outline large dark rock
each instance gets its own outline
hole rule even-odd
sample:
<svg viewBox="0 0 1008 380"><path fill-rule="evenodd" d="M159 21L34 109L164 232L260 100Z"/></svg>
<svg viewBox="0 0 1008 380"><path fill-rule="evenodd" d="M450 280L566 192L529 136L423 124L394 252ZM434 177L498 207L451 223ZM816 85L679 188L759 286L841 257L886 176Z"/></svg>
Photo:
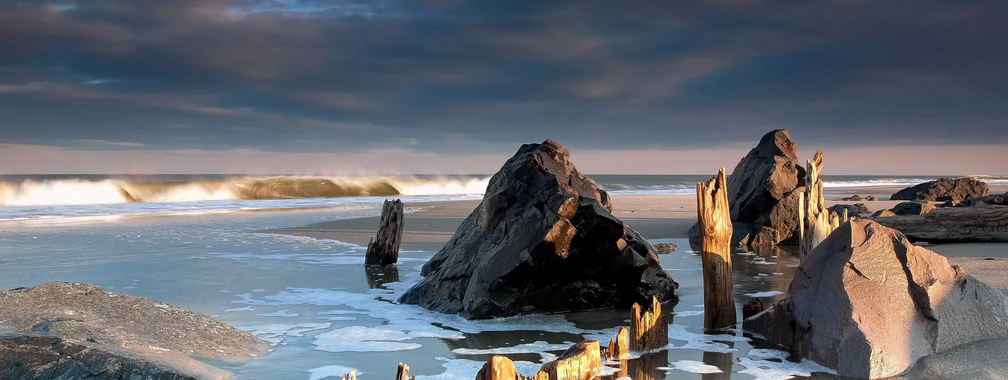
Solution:
<svg viewBox="0 0 1008 380"><path fill-rule="evenodd" d="M816 362L836 370L839 375L860 378L875 378L895 375L904 371L920 358L964 344L985 339L1008 337L1008 296L951 265L945 257L911 243L897 231L865 219L857 219L840 227L809 253L797 270L787 294L773 307L744 321L743 327Z"/></svg>
<svg viewBox="0 0 1008 380"><path fill-rule="evenodd" d="M661 267L653 247L650 243L611 214L611 204L607 193L579 172L569 160L569 152L555 141L547 140L541 144L526 144L492 177L482 201L462 224L446 245L422 267L423 280L405 293L399 301L446 313L457 313L466 318L488 318L530 313L567 311L631 306L634 302L645 303L655 296L664 301L678 299L673 292L678 286Z"/></svg>
<svg viewBox="0 0 1008 380"><path fill-rule="evenodd" d="M248 359L265 351L266 343L245 332L239 331L207 316L162 303L113 292L87 284L51 282L31 288L0 290L0 333L0 356L0 379L198 379L226 377L230 373L192 358L198 356L229 361Z"/></svg>
<svg viewBox="0 0 1008 380"><path fill-rule="evenodd" d="M798 228L798 195L804 191L805 169L796 155L797 147L786 130L774 130L763 136L758 144L738 163L727 180L728 199L733 229L732 244L755 245L773 245L790 243ZM690 241L697 241L698 234L695 225L690 231Z"/></svg>
<svg viewBox="0 0 1008 380"><path fill-rule="evenodd" d="M889 200L918 200L935 201L940 199L945 200L963 200L971 198L985 196L989 194L988 184L969 177L955 179L951 178L943 178L909 187L899 191L891 196Z"/></svg>

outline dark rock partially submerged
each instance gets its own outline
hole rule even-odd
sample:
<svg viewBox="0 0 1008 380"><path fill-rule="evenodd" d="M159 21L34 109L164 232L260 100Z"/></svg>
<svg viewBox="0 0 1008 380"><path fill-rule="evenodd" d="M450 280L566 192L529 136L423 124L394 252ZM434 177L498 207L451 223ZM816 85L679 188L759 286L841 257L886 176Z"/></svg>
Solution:
<svg viewBox="0 0 1008 380"><path fill-rule="evenodd" d="M161 303L110 291L88 284L51 282L31 288L0 290L0 362L7 363L0 370L0 378L64 379L79 378L108 379L187 379L220 378L229 373L191 358L197 356L230 361L242 360L256 356L265 350L267 344L246 332L239 331L210 317Z"/></svg>
<svg viewBox="0 0 1008 380"><path fill-rule="evenodd" d="M636 302L647 302L654 296L663 301L674 300L677 285L661 267L653 245L612 215L609 195L578 171L569 160L569 151L548 139L545 143L523 145L491 179L483 200L462 224L446 245L423 266L422 274L426 277L402 296L399 302L419 305L439 312L460 314L466 318L488 318L540 312L556 312L630 306Z"/></svg>
<svg viewBox="0 0 1008 380"><path fill-rule="evenodd" d="M791 139L787 130L774 130L763 136L760 141L736 166L727 180L728 199L733 229L732 244L755 245L765 246L789 243L798 229L798 196L804 189L805 169L796 156L797 145ZM694 242L699 238L695 224L690 231L690 239Z"/></svg>
<svg viewBox="0 0 1008 380"><path fill-rule="evenodd" d="M754 332L803 356L834 369L842 376L865 378L885 377L901 373L922 357L947 350L955 346L986 339L1008 337L1008 296L951 265L945 257L911 243L899 232L865 219L859 219L843 225L809 253L798 269L786 295L770 309L744 321L744 329Z"/></svg>
<svg viewBox="0 0 1008 380"><path fill-rule="evenodd" d="M895 215L922 215L929 212L935 208L929 201L910 201L908 202L902 202L893 207L891 210Z"/></svg>
<svg viewBox="0 0 1008 380"><path fill-rule="evenodd" d="M909 187L901 190L891 196L889 200L907 200L911 201L918 200L934 201L955 200L963 200L971 198L985 196L989 194L989 189L987 184L970 177L962 178L943 178Z"/></svg>

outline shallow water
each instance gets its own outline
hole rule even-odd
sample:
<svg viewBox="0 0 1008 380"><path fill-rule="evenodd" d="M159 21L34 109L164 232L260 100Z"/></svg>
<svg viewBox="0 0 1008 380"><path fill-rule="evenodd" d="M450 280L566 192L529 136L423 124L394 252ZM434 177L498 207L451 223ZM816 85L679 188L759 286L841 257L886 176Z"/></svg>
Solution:
<svg viewBox="0 0 1008 380"><path fill-rule="evenodd" d="M395 302L399 295L419 280L419 268L434 252L404 249L396 270L368 271L363 265L364 247L335 241L255 232L267 228L293 227L344 218L375 216L381 211L377 204L319 210L217 215L127 218L110 223L46 226L0 225L0 288L31 286L50 281L81 281L128 294L166 302L209 315L272 342L269 354L242 364L215 363L235 372L238 379L323 379L356 369L361 379L393 377L397 362L407 363L418 378L473 378L483 362L496 353L515 359L521 374L532 375L542 363L553 359L573 343L586 338L600 340L605 346L620 326L629 326L629 310L612 310L473 321ZM664 306L670 322L670 349L629 362L630 378L777 379L826 370L810 362L794 363L785 359L787 355L741 333L729 335L702 334L702 288L699 258L682 238L654 241L678 243L680 250L661 257L662 264L679 284L680 303ZM764 297L768 306L786 290L798 261L784 251L733 252L736 301L741 305L754 296Z"/></svg>

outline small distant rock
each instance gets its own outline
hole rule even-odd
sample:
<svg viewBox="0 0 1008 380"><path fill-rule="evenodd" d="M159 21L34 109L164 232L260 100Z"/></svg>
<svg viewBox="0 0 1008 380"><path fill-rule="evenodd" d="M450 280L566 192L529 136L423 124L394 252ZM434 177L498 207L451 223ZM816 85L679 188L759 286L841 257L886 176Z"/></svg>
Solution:
<svg viewBox="0 0 1008 380"><path fill-rule="evenodd" d="M864 198L864 201L877 201L877 198L875 196L869 195Z"/></svg>
<svg viewBox="0 0 1008 380"><path fill-rule="evenodd" d="M990 195L987 196L971 198L957 204L957 206L962 207L969 207L989 205L1006 205L1006 199L1008 199L1008 193L1004 194Z"/></svg>
<svg viewBox="0 0 1008 380"><path fill-rule="evenodd" d="M890 210L886 209L885 209L877 211L873 215L872 213L872 218L888 217L892 217L896 216L896 214Z"/></svg>
<svg viewBox="0 0 1008 380"><path fill-rule="evenodd" d="M899 191L891 196L889 200L917 200L936 201L940 198L949 199L966 199L987 196L989 192L988 184L969 177L955 179L951 178L943 178L909 187Z"/></svg>
<svg viewBox="0 0 1008 380"><path fill-rule="evenodd" d="M854 196L842 198L842 201L862 201L862 197L859 197L861 196L855 194Z"/></svg>
<svg viewBox="0 0 1008 380"><path fill-rule="evenodd" d="M671 243L658 243L653 245L655 249L658 254L668 254L672 253L677 250L678 247L677 244Z"/></svg>
<svg viewBox="0 0 1008 380"><path fill-rule="evenodd" d="M934 206L929 202L925 201L923 202L903 202L896 205L891 211L896 215L922 215L934 209Z"/></svg>
<svg viewBox="0 0 1008 380"><path fill-rule="evenodd" d="M848 216L856 217L860 217L864 215L870 214L870 211L864 203L858 203L853 205L841 204L837 204L832 206L828 208L829 211L834 212L841 216L846 208Z"/></svg>

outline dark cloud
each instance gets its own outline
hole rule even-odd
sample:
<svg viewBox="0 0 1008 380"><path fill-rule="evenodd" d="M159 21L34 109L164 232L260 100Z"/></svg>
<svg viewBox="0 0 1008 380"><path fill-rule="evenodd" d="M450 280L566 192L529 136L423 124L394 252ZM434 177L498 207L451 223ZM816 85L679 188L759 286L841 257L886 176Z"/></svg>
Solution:
<svg viewBox="0 0 1008 380"><path fill-rule="evenodd" d="M369 147L396 147L443 152L511 151L515 144L552 137L573 146L587 148L683 148L753 140L769 129L787 127L800 143L850 145L946 143L1008 143L1005 129L1008 47L1008 4L1003 1L762 1L752 0L615 2L609 1L434 1L292 0L74 1L11 1L0 5L0 122L6 142L73 146L95 141L133 142L125 148L254 148L283 151L350 150Z"/></svg>

